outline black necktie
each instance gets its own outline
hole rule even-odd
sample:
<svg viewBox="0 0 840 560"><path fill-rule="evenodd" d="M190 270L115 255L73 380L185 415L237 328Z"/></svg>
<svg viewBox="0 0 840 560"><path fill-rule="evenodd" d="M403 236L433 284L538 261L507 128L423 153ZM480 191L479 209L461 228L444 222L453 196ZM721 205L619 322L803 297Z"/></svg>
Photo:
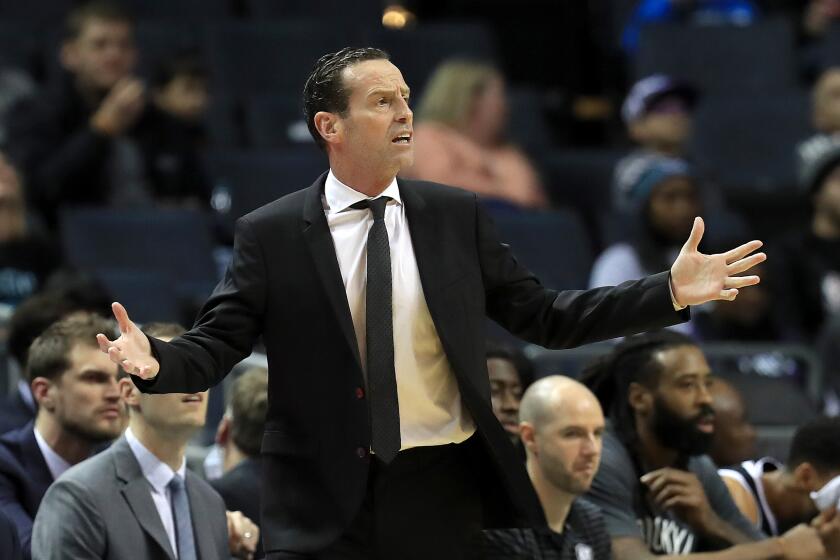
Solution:
<svg viewBox="0 0 840 560"><path fill-rule="evenodd" d="M385 208L390 197L381 197L354 203L353 208L370 208L373 216L373 224L368 234L367 247L366 319L367 378L371 423L371 447L376 456L386 463L390 463L400 450L401 442L398 398L394 362L392 303L392 282L389 239L384 218Z"/></svg>

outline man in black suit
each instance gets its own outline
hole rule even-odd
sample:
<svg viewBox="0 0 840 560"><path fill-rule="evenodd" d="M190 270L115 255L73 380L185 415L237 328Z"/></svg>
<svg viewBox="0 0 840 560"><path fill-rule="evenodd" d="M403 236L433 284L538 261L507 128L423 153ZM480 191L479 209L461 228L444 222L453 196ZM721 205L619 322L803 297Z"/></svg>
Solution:
<svg viewBox="0 0 840 560"><path fill-rule="evenodd" d="M167 344L146 338L117 302L113 306L122 334L113 342L99 335L100 347L128 372L143 392L193 392L217 383L263 336L269 360L269 410L262 444L264 483L262 530L268 558L461 558L470 535L482 526L545 523L527 476L491 409L483 336L486 315L522 338L552 348L568 347L680 322L689 315L676 309L714 299L733 299L739 288L759 282L757 277L730 278L765 259L761 253L748 257L761 244L755 241L725 254L708 256L696 251L703 231L700 219L671 271L620 286L581 292L559 292L543 287L499 241L475 194L441 185L395 179L399 169L412 163L412 113L408 104L409 88L384 51L349 48L320 58L304 88L305 115L312 134L328 155L331 169L308 188L268 204L237 221L233 262L191 331Z"/></svg>

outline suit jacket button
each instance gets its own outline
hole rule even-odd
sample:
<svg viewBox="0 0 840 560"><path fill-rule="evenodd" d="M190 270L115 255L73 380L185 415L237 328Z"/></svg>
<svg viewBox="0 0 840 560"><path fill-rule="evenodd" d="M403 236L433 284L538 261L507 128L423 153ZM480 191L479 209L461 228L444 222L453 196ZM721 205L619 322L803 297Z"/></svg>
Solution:
<svg viewBox="0 0 840 560"><path fill-rule="evenodd" d="M363 399L365 395L364 390L360 387L359 387L355 389L355 395L357 399Z"/></svg>
<svg viewBox="0 0 840 560"><path fill-rule="evenodd" d="M363 447L358 447L356 451L359 458L364 458L367 456L368 450Z"/></svg>

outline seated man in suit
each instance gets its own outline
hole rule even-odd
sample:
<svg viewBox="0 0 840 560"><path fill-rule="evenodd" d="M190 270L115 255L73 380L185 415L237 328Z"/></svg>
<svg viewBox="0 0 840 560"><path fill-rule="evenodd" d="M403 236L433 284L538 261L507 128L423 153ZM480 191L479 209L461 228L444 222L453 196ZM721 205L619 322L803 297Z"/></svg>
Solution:
<svg viewBox="0 0 840 560"><path fill-rule="evenodd" d="M16 526L26 557L29 553L32 524L45 492L51 483L71 466L90 456L98 446L119 436L125 426L125 410L121 401L117 380L118 368L108 360L104 360L96 345L92 345L89 337L103 329L112 330L111 322L94 315L79 314L54 324L35 340L30 349L27 371L34 397L39 406L36 419L22 428L10 432L0 437L0 509Z"/></svg>
<svg viewBox="0 0 840 560"><path fill-rule="evenodd" d="M45 560L70 558L101 559L167 558L173 560L227 560L232 552L243 558L251 558L259 535L259 528L238 513L234 519L226 518L224 502L209 485L186 469L185 450L189 440L205 423L208 393L153 395L141 394L126 377L119 385L129 410L129 426L124 435L106 451L74 467L52 485L46 494L34 524L32 540L32 557ZM154 336L169 338L170 325L148 325L147 330Z"/></svg>
<svg viewBox="0 0 840 560"><path fill-rule="evenodd" d="M520 430L527 457L527 470L542 505L548 525L544 530L512 529L485 531L479 556L484 559L505 558L586 558L594 560L609 560L611 543L602 515L596 506L578 497L589 489L599 466L605 421L599 402L587 388L576 381L562 376L551 376L540 379L527 390L522 400Z"/></svg>
<svg viewBox="0 0 840 560"><path fill-rule="evenodd" d="M250 519L258 520L260 515L260 495L262 491L260 453L268 401L268 371L258 366L243 373L232 385L230 402L228 410L219 425L217 436L217 442L223 449L224 462L223 466L225 474L219 479L211 481L211 485L219 492L229 510L240 511ZM260 546L256 555L261 556Z"/></svg>

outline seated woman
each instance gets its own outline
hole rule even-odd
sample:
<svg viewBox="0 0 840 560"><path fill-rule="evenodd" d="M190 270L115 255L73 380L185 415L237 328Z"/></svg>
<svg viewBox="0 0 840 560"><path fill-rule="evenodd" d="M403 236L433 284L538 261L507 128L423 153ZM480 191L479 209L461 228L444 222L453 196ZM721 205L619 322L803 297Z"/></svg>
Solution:
<svg viewBox="0 0 840 560"><path fill-rule="evenodd" d="M415 159L413 167L404 170L402 175L409 178L433 181L460 187L477 193L485 197L504 201L523 208L545 208L549 203L537 172L532 164L520 150L505 141L504 136L508 111L504 80L499 71L488 65L464 61L450 61L442 64L430 79L421 102L415 113L417 124L414 129Z"/></svg>

